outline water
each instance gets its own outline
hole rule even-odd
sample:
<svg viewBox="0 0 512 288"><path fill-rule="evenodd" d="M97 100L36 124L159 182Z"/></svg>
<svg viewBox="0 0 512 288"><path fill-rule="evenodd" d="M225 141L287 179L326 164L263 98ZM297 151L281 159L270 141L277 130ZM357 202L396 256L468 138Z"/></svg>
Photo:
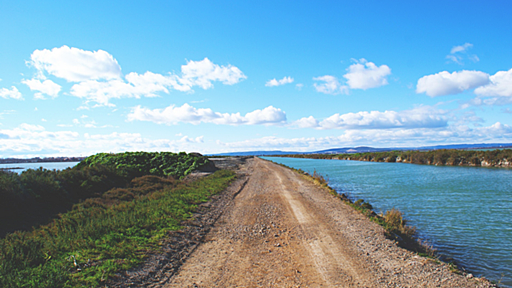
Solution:
<svg viewBox="0 0 512 288"><path fill-rule="evenodd" d="M64 169L72 167L79 163L80 162L40 162L38 163L16 163L4 164L0 164L0 168L7 168L11 169L8 171L11 171L19 173L28 169L38 169L41 167L51 170L55 169L56 170L64 170ZM19 167L22 169L14 169L12 168L17 168Z"/></svg>
<svg viewBox="0 0 512 288"><path fill-rule="evenodd" d="M363 199L372 204L376 212L397 208L401 211L412 226L416 226L420 238L427 240L443 255L455 259L456 263L478 277L483 276L490 280L499 281L506 287L512 287L512 169L470 167L447 167L394 163L381 163L339 160L326 160L262 157L269 160L312 173L315 169L328 180L330 186L340 193L344 193L352 199Z"/></svg>

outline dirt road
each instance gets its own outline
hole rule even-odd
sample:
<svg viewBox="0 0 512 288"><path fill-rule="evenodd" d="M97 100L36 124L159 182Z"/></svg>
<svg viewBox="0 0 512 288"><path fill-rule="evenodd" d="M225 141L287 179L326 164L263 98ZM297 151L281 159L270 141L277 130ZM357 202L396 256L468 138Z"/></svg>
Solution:
<svg viewBox="0 0 512 288"><path fill-rule="evenodd" d="M445 264L439 264L398 247L392 241L385 238L383 229L295 172L272 163L257 158L248 162L243 169L251 176L243 189L229 205L202 242L187 259L178 271L167 283L165 287L479 287L489 287L486 283L452 273Z"/></svg>

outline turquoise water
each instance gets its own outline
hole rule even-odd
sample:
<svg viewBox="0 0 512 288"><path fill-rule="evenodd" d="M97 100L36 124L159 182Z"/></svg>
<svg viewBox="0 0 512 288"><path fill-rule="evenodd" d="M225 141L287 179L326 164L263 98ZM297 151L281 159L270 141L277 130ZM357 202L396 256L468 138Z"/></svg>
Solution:
<svg viewBox="0 0 512 288"><path fill-rule="evenodd" d="M330 186L340 193L344 193L352 199L363 199L372 204L376 212L397 208L403 212L410 225L417 227L419 237L428 241L443 255L455 259L456 263L478 277L483 276L491 280L498 281L505 287L512 287L512 169L469 167L447 167L394 163L382 163L336 160L326 160L262 157L269 160L312 173L315 170L327 179Z"/></svg>
<svg viewBox="0 0 512 288"><path fill-rule="evenodd" d="M41 167L51 170L55 169L56 170L61 170L72 167L79 163L80 162L41 162L39 163L20 163L4 164L0 164L0 168L5 168L12 169L11 171L19 173L28 169L38 169ZM18 168L18 167L23 169L13 169L14 168Z"/></svg>

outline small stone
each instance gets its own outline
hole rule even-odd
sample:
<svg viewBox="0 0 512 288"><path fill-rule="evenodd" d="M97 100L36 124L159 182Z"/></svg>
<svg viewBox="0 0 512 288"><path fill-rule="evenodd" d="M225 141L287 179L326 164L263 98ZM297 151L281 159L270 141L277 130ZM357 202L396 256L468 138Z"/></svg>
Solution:
<svg viewBox="0 0 512 288"><path fill-rule="evenodd" d="M470 273L465 276L469 279L472 279L474 277L473 274Z"/></svg>

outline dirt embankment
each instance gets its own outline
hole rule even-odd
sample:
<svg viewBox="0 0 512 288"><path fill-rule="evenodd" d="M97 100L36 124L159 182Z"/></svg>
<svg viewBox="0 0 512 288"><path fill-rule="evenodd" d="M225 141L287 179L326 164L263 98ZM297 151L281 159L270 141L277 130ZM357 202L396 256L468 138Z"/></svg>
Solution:
<svg viewBox="0 0 512 288"><path fill-rule="evenodd" d="M393 241L386 239L382 228L297 173L272 163L256 158L245 163L239 171L245 176L211 203L203 206L196 216L196 226L190 225L186 228L197 232L192 240L168 239L166 257L160 259L161 267L149 266L144 273L134 270L125 284L148 287L344 287L492 287L488 282L451 273L447 264L439 264L398 247ZM172 249L186 242L185 248ZM143 273L145 277L139 277L137 273Z"/></svg>

